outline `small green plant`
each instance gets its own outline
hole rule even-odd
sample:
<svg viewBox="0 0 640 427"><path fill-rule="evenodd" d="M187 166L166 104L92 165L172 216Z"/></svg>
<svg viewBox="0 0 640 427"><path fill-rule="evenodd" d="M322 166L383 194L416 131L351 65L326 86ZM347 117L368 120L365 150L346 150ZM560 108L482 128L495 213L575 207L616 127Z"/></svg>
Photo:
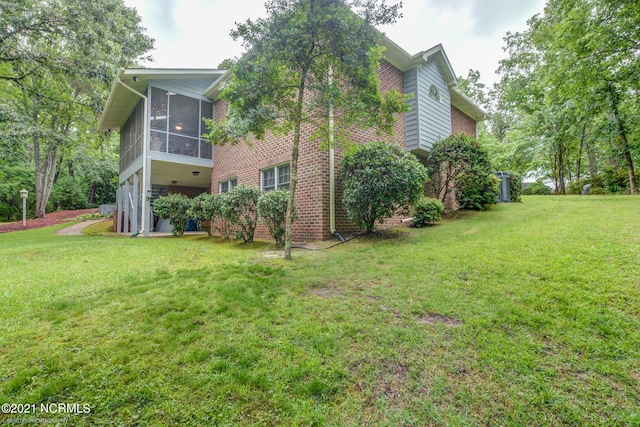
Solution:
<svg viewBox="0 0 640 427"><path fill-rule="evenodd" d="M368 233L373 233L376 221L383 222L384 218L390 217L400 210L408 210L419 200L424 190L424 185L427 180L427 171L415 156L398 146L381 141L367 143L358 147L352 154L345 156L342 163L343 169L341 175L344 190L343 195L343 204L350 220L356 223Z"/></svg>
<svg viewBox="0 0 640 427"><path fill-rule="evenodd" d="M180 236L184 234L186 221L190 219L188 212L191 206L191 199L181 194L168 194L170 195L158 197L154 202L153 207L154 213L159 216L168 219L173 228L172 233L177 236Z"/></svg>
<svg viewBox="0 0 640 427"><path fill-rule="evenodd" d="M265 193L260 196L257 207L259 216L261 217L262 221L267 227L271 235L276 240L276 245L280 246L284 246L285 223L285 219L289 194L288 190L280 189L282 190L270 191ZM295 221L295 209L293 218Z"/></svg>
<svg viewBox="0 0 640 427"><path fill-rule="evenodd" d="M76 217L76 219L80 221L85 221L90 220L101 219L105 217L99 213L91 213L89 214L83 214Z"/></svg>
<svg viewBox="0 0 640 427"><path fill-rule="evenodd" d="M440 220L444 211L444 207L440 200L433 198L423 197L415 204L414 209L413 222L415 227L423 227L431 225Z"/></svg>
<svg viewBox="0 0 640 427"><path fill-rule="evenodd" d="M241 239L246 243L252 243L259 216L257 206L261 193L259 188L242 185L238 185L225 194L224 203L222 207L223 215L237 228L235 238L239 240Z"/></svg>

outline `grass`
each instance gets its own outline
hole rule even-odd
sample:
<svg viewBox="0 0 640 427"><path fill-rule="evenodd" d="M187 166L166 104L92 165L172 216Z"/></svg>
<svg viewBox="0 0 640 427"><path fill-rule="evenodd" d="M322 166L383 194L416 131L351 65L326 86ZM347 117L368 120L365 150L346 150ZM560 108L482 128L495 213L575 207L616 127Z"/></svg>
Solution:
<svg viewBox="0 0 640 427"><path fill-rule="evenodd" d="M487 212L424 229L400 229L378 237L363 238L323 251L300 251L291 263L269 256L275 248L263 242L247 246L206 237L136 239L95 236L54 236L55 227L0 235L0 403L89 403L90 415L37 414L74 425L137 425L304 426L545 425L640 426L640 199L633 197L531 197L520 204L500 205Z"/></svg>

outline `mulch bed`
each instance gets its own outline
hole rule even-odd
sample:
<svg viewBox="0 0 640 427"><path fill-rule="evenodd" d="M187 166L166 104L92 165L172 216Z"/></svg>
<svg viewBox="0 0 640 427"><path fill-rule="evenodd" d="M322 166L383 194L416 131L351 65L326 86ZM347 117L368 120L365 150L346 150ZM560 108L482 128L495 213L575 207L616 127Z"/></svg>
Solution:
<svg viewBox="0 0 640 427"><path fill-rule="evenodd" d="M72 210L51 212L46 214L45 218L27 219L25 228L22 221L23 220L5 223L0 223L0 233L10 232L36 228L40 228L59 224L65 222L70 219L75 219L78 215L97 213L99 209L95 208L90 209Z"/></svg>

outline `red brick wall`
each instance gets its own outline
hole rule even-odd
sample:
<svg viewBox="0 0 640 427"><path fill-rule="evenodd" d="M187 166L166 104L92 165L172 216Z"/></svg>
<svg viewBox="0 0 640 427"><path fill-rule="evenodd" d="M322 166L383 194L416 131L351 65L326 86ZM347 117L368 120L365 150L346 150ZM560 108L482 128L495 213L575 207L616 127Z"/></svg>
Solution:
<svg viewBox="0 0 640 427"><path fill-rule="evenodd" d="M298 182L296 190L296 201L298 218L294 225L294 240L299 241L310 241L330 238L329 197L329 150L320 150L318 141L312 143L309 139L314 129L309 125L302 128L298 167ZM239 184L260 186L260 170L272 166L289 162L293 136L279 137L269 134L260 142L251 137L247 140L248 144L240 144L229 147L215 147L211 189L218 194L220 181L237 178ZM404 114L399 114L394 136L377 135L373 129L350 128L350 139L358 144L380 139L405 146L404 137ZM342 234L347 234L357 231L357 227L349 222L341 202L342 194L339 177L342 150L338 148L335 155L336 173L336 229ZM395 88L403 90L403 73L384 60L379 72L382 92ZM219 119L226 116L227 102L219 101L215 105L214 118ZM256 231L256 237L269 238L266 228L259 227Z"/></svg>
<svg viewBox="0 0 640 427"><path fill-rule="evenodd" d="M460 132L466 133L474 138L478 137L477 136L476 123L474 120L452 105L451 108L451 118L452 134Z"/></svg>
<svg viewBox="0 0 640 427"><path fill-rule="evenodd" d="M190 198L193 198L203 193L207 193L209 190L208 188L204 188L188 187L183 186L169 185L168 188L168 194L181 194L186 196Z"/></svg>

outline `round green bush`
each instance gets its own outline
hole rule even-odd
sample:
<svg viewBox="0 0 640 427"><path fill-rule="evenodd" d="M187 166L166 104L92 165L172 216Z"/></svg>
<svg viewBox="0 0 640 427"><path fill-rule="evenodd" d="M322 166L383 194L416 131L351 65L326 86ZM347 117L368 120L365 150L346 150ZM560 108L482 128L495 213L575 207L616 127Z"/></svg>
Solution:
<svg viewBox="0 0 640 427"><path fill-rule="evenodd" d="M413 222L415 227L423 227L431 225L440 220L444 211L444 207L440 200L432 198L423 197L414 206L414 216Z"/></svg>
<svg viewBox="0 0 640 427"><path fill-rule="evenodd" d="M416 157L399 146L380 141L368 143L360 146L351 154L344 157L342 164L343 205L350 220L356 223L368 233L373 233L376 220L382 222L384 218L393 216L400 209L407 210L417 202L423 193L427 175L426 170Z"/></svg>
<svg viewBox="0 0 640 427"><path fill-rule="evenodd" d="M267 227L271 235L275 240L278 246L284 246L285 226L285 220L289 196L289 191L281 188L280 190L270 191L261 195L258 201L258 213L263 222ZM295 205L294 207L294 221L295 219Z"/></svg>

